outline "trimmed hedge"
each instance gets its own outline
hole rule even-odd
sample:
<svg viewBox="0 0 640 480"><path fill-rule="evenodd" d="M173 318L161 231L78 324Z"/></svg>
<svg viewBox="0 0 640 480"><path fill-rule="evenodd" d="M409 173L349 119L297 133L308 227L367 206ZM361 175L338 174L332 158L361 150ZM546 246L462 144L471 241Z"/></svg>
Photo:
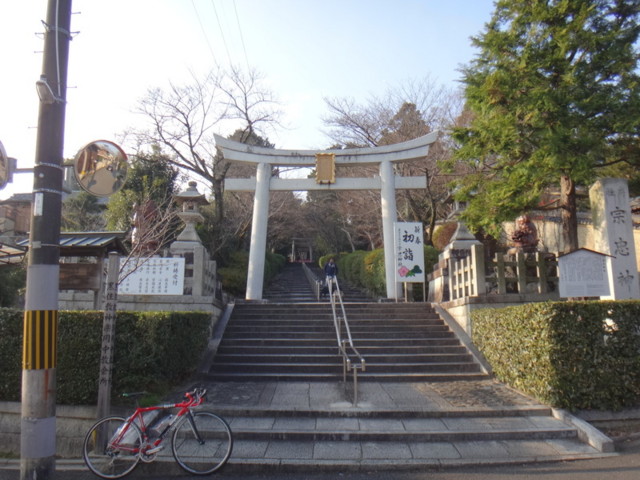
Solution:
<svg viewBox="0 0 640 480"><path fill-rule="evenodd" d="M198 363L210 337L211 314L200 312L117 312L116 334L112 380L113 402L121 392L146 390L152 393L161 392L187 379L192 374ZM95 404L97 400L103 313L99 311L63 311L59 313L58 336L58 361L56 370L57 386L57 404ZM0 399L8 401L19 401L21 393L21 371L23 311L13 309L0 309Z"/></svg>
<svg viewBox="0 0 640 480"><path fill-rule="evenodd" d="M319 263L322 268L331 256L335 258L339 268L339 276L343 278L353 286L364 289L374 296L386 297L386 285L384 249L378 249L371 251L357 251L339 256L331 254L321 257ZM425 245L424 250L425 272L428 273L433 270L433 266L438 260L438 252L434 247ZM416 296L422 301L422 290L416 289Z"/></svg>
<svg viewBox="0 0 640 480"><path fill-rule="evenodd" d="M640 301L592 301L588 302L556 302L536 303L498 309L480 309L472 312L473 340L485 356L500 380L551 405L571 410L584 409L615 410L640 404Z"/></svg>

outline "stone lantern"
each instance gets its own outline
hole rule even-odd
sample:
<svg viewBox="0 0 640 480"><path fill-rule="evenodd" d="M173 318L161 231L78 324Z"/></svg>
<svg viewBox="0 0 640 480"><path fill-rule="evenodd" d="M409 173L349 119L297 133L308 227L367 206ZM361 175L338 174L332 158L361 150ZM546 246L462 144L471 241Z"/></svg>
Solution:
<svg viewBox="0 0 640 480"><path fill-rule="evenodd" d="M199 193L196 187L196 182L192 181L188 183L188 188L184 191L174 195L175 202L182 207L182 211L178 213L179 218L185 223L185 228L177 238L177 241L183 242L196 242L200 243L200 239L195 229L196 224L201 222L205 219L199 212L199 206L209 204L204 195Z"/></svg>
<svg viewBox="0 0 640 480"><path fill-rule="evenodd" d="M209 253L203 245L195 229L196 225L204 220L203 216L199 213L199 206L208 204L205 196L199 193L196 187L196 181L188 183L188 188L184 191L174 195L174 201L181 206L182 211L177 214L185 224L185 228L170 246L170 252L172 257L183 257L185 261L185 281L184 294L199 297L201 302L212 301L217 282L216 277L216 263L210 259Z"/></svg>

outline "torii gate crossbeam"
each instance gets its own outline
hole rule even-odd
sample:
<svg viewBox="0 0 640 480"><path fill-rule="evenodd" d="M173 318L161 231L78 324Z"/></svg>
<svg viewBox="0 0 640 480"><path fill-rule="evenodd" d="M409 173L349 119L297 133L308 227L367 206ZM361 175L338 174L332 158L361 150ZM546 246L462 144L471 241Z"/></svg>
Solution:
<svg viewBox="0 0 640 480"><path fill-rule="evenodd" d="M353 190L364 189L381 191L382 216L387 298L397 299L399 294L398 285L395 281L395 268L393 224L397 219L395 193L395 189L411 189L426 188L426 177L405 177L395 176L393 172L393 163L424 158L428 154L429 146L437 139L438 133L434 132L406 142L378 147L340 150L287 150L256 147L234 141L215 135L216 146L221 149L226 160L233 162L257 164L256 178L242 179L225 179L225 191L255 191L246 296L247 300L262 300L263 281L266 246L269 194L270 190L289 191L322 190ZM338 178L334 184L318 184L312 179L289 179L271 178L271 166L283 166L314 167L318 153L335 155L335 164L343 166L368 165L379 165L380 176L371 178Z"/></svg>

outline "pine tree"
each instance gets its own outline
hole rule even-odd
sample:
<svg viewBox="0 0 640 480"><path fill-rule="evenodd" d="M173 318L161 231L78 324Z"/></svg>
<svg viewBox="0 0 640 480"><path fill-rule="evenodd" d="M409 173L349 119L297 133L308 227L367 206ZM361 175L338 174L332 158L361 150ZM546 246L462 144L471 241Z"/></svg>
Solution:
<svg viewBox="0 0 640 480"><path fill-rule="evenodd" d="M565 251L572 251L578 247L575 185L587 185L597 177L597 168L621 162L638 163L640 127L640 85L637 44L639 33L640 0L498 0L492 18L481 35L472 39L481 52L463 71L467 106L473 116L470 125L454 130L454 137L460 144L455 157L471 166L473 171L458 182L458 197L469 205L462 217L473 228L496 234L500 223L539 205L541 193L550 187L560 187L559 207L561 211Z"/></svg>

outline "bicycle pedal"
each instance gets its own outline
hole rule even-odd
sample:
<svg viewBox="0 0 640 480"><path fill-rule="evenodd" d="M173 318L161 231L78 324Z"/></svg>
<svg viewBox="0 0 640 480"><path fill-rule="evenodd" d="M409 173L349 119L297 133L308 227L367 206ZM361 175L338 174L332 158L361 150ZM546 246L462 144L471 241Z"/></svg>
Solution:
<svg viewBox="0 0 640 480"><path fill-rule="evenodd" d="M153 455L163 450L164 449L164 445L159 445L159 446L146 450L144 453L149 456L149 455Z"/></svg>

